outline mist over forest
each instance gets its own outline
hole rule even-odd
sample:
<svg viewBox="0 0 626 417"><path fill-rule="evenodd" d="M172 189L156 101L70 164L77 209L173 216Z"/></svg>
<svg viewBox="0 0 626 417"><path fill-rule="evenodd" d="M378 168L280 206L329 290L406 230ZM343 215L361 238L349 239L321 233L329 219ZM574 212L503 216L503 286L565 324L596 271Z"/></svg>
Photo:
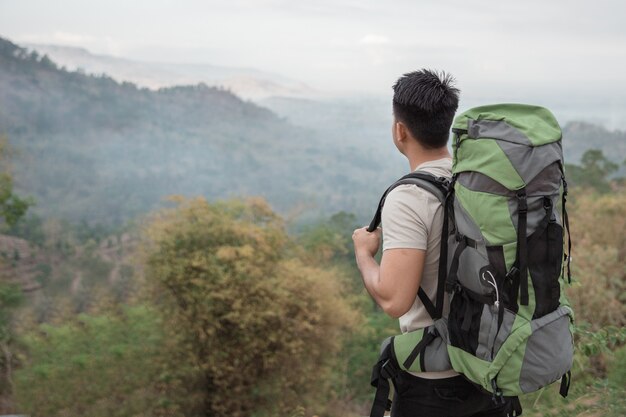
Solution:
<svg viewBox="0 0 626 417"><path fill-rule="evenodd" d="M265 97L255 102L244 100L222 88L203 84L162 88L154 90L110 78L107 74L89 75L82 71L66 71L46 56L0 39L0 129L15 149L14 170L16 190L37 200L32 212L40 216L62 218L74 222L119 226L140 214L163 205L163 197L171 194L202 195L211 200L246 195L263 196L279 212L306 222L341 211L352 212L363 222L371 215L380 192L409 168L393 146L390 137L391 110L388 102L374 98ZM591 143L618 164L626 157L626 134L581 121L564 125L564 148L566 162L577 163Z"/></svg>

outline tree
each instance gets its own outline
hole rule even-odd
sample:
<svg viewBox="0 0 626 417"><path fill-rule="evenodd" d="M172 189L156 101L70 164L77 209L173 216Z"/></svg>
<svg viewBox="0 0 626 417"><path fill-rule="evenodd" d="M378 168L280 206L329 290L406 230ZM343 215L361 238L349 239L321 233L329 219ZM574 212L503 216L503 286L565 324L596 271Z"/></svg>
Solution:
<svg viewBox="0 0 626 417"><path fill-rule="evenodd" d="M280 220L262 200L235 201L210 204L202 198L187 200L179 197L174 199L178 206L158 212L146 223L144 252L146 280L153 285L152 296L161 311L170 340L176 340L175 359L166 373L179 382L180 400L190 415L222 416L281 415L298 407L317 404L317 411L330 399L330 376L345 336L356 324L355 314L342 296L341 280L331 271L305 265L297 256Z"/></svg>
<svg viewBox="0 0 626 417"><path fill-rule="evenodd" d="M6 138L0 137L0 161L3 165L0 165L0 217L8 226L12 226L25 214L27 209L33 202L29 199L22 199L13 193L13 179L7 167L7 156L8 151Z"/></svg>
<svg viewBox="0 0 626 417"><path fill-rule="evenodd" d="M569 209L573 243L572 254L572 275L575 281L573 287L568 289L570 298L577 314L577 320L593 324L594 330L607 325L626 326L626 271L624 264L626 257L626 236L623 231L626 227L626 194L618 193L596 196L585 193L576 193L573 206Z"/></svg>
<svg viewBox="0 0 626 417"><path fill-rule="evenodd" d="M24 335L23 339L29 353L29 358L15 374L15 397L21 411L36 416L58 416L62 415L104 417L128 417L142 415L153 415L161 402L167 400L158 389L160 385L158 363L163 360L163 340L159 321L154 312L147 306L123 307L115 314L92 316L83 314L58 326L43 324L36 329Z"/></svg>
<svg viewBox="0 0 626 417"><path fill-rule="evenodd" d="M572 185L581 186L585 186L593 188L602 193L609 192L611 189L609 177L618 170L619 166L606 158L601 150L593 149L589 149L583 155L581 161L581 166L566 164L566 175L568 180Z"/></svg>
<svg viewBox="0 0 626 417"><path fill-rule="evenodd" d="M4 282L4 277L0 276L0 411L4 408L3 404L10 395L13 387L12 376L14 361L13 351L12 312L20 303L22 298L21 290L17 284ZM5 138L0 138L0 173L0 220L9 226L13 226L25 213L31 202L17 197L13 192L12 177L7 167L7 143ZM15 249L13 262L19 260L19 252Z"/></svg>
<svg viewBox="0 0 626 417"><path fill-rule="evenodd" d="M355 266L354 262L353 249L351 236L353 231L358 226L354 214L341 211L328 218L315 224L308 226L300 233L299 240L307 253L307 257L313 262L327 263L331 261L335 263L346 263L352 266Z"/></svg>

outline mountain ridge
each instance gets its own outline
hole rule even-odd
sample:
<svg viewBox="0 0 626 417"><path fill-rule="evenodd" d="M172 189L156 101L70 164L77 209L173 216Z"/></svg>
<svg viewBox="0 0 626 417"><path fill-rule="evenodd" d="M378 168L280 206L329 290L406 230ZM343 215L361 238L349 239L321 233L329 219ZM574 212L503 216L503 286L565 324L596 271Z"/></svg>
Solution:
<svg viewBox="0 0 626 417"><path fill-rule="evenodd" d="M262 195L281 214L301 220L323 217L339 211L353 212L363 223L372 214L382 190L408 170L407 163L390 143L391 110L386 102L366 99L339 101L283 98L260 101L263 106L244 100L227 90L202 84L163 88L155 91L126 82L118 82L106 75L96 76L60 68L52 60L0 38L0 134L5 133L17 153L14 163L15 190L22 195L32 195L38 203L32 210L38 216L63 218L71 221L119 225L167 204L163 198L171 193L215 199ZM601 148L610 159L621 163L626 155L626 133L582 123L564 126L565 162L574 164L591 143Z"/></svg>
<svg viewBox="0 0 626 417"><path fill-rule="evenodd" d="M22 195L32 195L39 203L32 209L38 215L66 218L71 220L119 224L165 204L161 199L168 194L203 195L212 199L257 195L265 197L281 213L304 209L314 216L342 210L352 211L374 204L366 192L373 183L380 190L395 176L394 168L377 161L370 146L360 149L338 146L310 129L294 126L264 107L245 101L228 91L204 85L170 87L154 91L126 82L119 83L107 76L95 76L61 69L47 57L30 52L6 40L0 40L0 131L5 132L20 156L15 161L15 187Z"/></svg>
<svg viewBox="0 0 626 417"><path fill-rule="evenodd" d="M304 83L282 75L252 68L232 67L200 63L173 63L144 61L93 53L84 48L46 44L25 44L25 47L47 56L59 65L73 71L79 70L93 75L105 74L121 82L128 81L155 90L165 87L180 85L201 83L230 90L242 98L254 100L258 100L274 96L288 96L292 97L313 96L319 93Z"/></svg>

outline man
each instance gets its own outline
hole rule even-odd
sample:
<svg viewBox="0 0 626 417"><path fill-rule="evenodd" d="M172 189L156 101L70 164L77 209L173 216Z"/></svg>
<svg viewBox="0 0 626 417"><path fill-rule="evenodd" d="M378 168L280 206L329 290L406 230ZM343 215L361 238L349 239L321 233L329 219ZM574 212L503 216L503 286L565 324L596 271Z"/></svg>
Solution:
<svg viewBox="0 0 626 417"><path fill-rule="evenodd" d="M433 321L417 296L418 288L422 287L431 300L435 301L443 215L443 208L437 197L428 191L411 184L395 187L387 196L382 214L383 251L380 266L374 258L380 246L381 229L371 233L365 228L355 230L353 236L357 264L368 292L387 314L398 319L402 333L430 326ZM453 86L453 77L428 70L421 70L403 75L394 85L392 135L395 146L408 160L411 170L425 171L439 177L451 178L452 160L447 147L450 126L458 106L459 90ZM391 413L393 417L506 416L505 406L493 404L491 395L481 391L456 372L451 370L440 372L409 373L402 371L394 381L396 392Z"/></svg>

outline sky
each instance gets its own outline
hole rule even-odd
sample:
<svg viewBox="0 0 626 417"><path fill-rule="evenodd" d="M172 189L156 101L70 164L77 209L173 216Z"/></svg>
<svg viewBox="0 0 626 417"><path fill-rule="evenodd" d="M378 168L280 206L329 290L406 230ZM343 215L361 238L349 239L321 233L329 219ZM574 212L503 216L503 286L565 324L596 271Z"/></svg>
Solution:
<svg viewBox="0 0 626 417"><path fill-rule="evenodd" d="M45 43L86 47L91 52L147 61L198 63L255 68L281 74L324 91L389 95L394 81L403 73L420 68L442 69L454 74L466 103L488 100L544 102L561 108L584 109L605 118L609 125L621 122L626 111L626 2L621 0L527 0L523 1L449 0L318 0L314 1L274 0L132 0L0 0L0 35L18 43Z"/></svg>

